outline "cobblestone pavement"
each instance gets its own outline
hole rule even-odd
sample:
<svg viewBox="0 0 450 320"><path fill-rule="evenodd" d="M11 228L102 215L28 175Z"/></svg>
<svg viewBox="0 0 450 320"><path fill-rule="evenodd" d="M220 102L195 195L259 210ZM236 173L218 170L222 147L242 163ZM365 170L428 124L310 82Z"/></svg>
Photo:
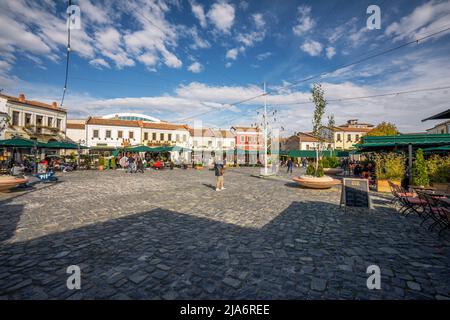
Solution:
<svg viewBox="0 0 450 320"><path fill-rule="evenodd" d="M448 233L441 237L421 226L419 218L401 216L388 206L386 197L374 197L375 210L371 212L344 212L339 208L340 186L327 190L309 190L296 187L285 174L270 180L252 176L256 168L228 169L225 178L226 191L214 192L214 172L193 170L153 171L131 175L121 171L87 171L61 174L60 183L40 185L36 190L0 195L0 298L7 299L128 299L325 299L332 298L355 299L444 299L450 297L450 237ZM366 268L373 263L381 267L381 290L368 290ZM78 265L81 269L81 290L69 290L66 286L68 265Z"/></svg>

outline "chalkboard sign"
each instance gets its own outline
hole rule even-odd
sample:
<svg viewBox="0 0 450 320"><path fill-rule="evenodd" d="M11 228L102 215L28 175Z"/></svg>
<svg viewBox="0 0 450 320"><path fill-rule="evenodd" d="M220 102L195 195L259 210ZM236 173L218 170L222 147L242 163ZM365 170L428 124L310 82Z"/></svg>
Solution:
<svg viewBox="0 0 450 320"><path fill-rule="evenodd" d="M343 180L341 198L341 205L348 207L371 208L371 202L369 194L369 184L367 179L344 178Z"/></svg>

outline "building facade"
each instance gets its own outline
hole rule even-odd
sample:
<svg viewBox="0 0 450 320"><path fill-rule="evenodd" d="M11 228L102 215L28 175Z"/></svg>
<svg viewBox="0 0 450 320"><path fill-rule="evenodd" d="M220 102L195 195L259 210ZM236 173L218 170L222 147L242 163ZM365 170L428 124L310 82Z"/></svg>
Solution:
<svg viewBox="0 0 450 320"><path fill-rule="evenodd" d="M312 135L308 133L299 132L285 139L282 144L281 149L286 151L303 150L316 150L320 143L318 139ZM331 147L331 143L330 146L326 145L326 148Z"/></svg>
<svg viewBox="0 0 450 320"><path fill-rule="evenodd" d="M446 134L450 133L450 120L447 120L447 121L440 123L431 128L426 130L427 133L430 134Z"/></svg>
<svg viewBox="0 0 450 320"><path fill-rule="evenodd" d="M365 123L359 123L357 119L352 119L347 121L347 123L343 125L337 126L331 128L327 127L322 127L320 134L327 142L332 143L334 149L341 150L347 150L354 149L354 145L360 142L362 137L366 135L370 131L374 128L374 125Z"/></svg>
<svg viewBox="0 0 450 320"><path fill-rule="evenodd" d="M28 139L35 139L41 142L58 141L62 141L66 139L66 129L67 113L65 109L58 107L56 102L49 104L32 100L27 100L23 93L16 97L0 94L0 112L7 113L8 125L2 134L4 139L8 139L17 136Z"/></svg>

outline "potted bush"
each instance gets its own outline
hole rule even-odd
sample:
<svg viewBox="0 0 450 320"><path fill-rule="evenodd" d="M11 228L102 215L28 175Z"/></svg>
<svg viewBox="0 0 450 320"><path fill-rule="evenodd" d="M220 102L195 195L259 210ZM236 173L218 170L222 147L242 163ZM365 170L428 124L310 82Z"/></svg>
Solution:
<svg viewBox="0 0 450 320"><path fill-rule="evenodd" d="M318 138L319 142L316 148L316 160L314 166L309 165L307 169L307 174L292 179L303 187L318 189L326 189L336 185L341 184L341 181L332 178L324 174L323 163L328 164L328 160L319 159L321 148L324 140L321 136L320 131L322 127L322 119L327 103L324 97L324 92L320 84L314 84L311 91L312 95L312 100L315 105L313 120L313 135Z"/></svg>
<svg viewBox="0 0 450 320"><path fill-rule="evenodd" d="M433 187L440 191L448 192L450 185L450 156L442 157L438 155L431 155L426 162L427 168L428 173L430 182Z"/></svg>
<svg viewBox="0 0 450 320"><path fill-rule="evenodd" d="M412 182L414 186L419 187L424 187L429 186L429 181L428 172L422 149L418 149L416 153L416 155L413 167L412 176Z"/></svg>
<svg viewBox="0 0 450 320"><path fill-rule="evenodd" d="M328 157L324 157L322 160L322 166L325 174L332 174L337 175L335 174L340 174L344 171L343 170L342 168L338 168L340 167L340 163L337 157L333 155L334 156Z"/></svg>
<svg viewBox="0 0 450 320"><path fill-rule="evenodd" d="M199 170L203 170L203 163L201 162L199 162L195 164L195 169Z"/></svg>
<svg viewBox="0 0 450 320"><path fill-rule="evenodd" d="M100 170L104 170L105 162L105 161L104 157L100 156L102 157L99 157L98 164L98 169Z"/></svg>
<svg viewBox="0 0 450 320"><path fill-rule="evenodd" d="M403 154L389 153L385 154L376 154L374 157L375 167L375 171L377 179L377 192L391 192L388 182L388 180L399 186L405 175L405 158Z"/></svg>

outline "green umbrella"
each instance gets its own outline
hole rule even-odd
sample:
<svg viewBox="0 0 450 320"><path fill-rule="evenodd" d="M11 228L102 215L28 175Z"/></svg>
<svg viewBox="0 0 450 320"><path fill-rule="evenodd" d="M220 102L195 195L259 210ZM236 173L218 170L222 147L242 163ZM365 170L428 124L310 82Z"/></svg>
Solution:
<svg viewBox="0 0 450 320"><path fill-rule="evenodd" d="M56 149L77 149L79 148L78 144L70 142L58 141L50 141L52 142L48 142L45 146L45 148ZM88 149L88 147L82 146L80 146L80 149Z"/></svg>
<svg viewBox="0 0 450 320"><path fill-rule="evenodd" d="M0 141L0 147L6 147L27 148L32 148L35 146L41 148L45 147L47 145L44 143L42 143L34 140L21 138L11 138L13 139L1 140Z"/></svg>

